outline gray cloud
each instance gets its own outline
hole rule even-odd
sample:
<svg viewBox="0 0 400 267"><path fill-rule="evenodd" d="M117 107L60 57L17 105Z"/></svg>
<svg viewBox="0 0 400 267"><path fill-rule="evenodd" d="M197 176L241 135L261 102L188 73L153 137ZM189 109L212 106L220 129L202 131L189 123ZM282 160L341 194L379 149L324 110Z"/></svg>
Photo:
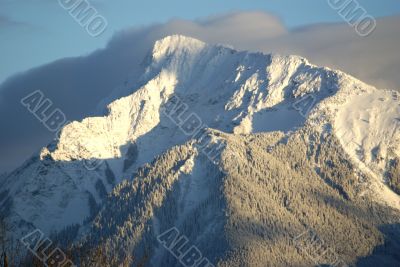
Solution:
<svg viewBox="0 0 400 267"><path fill-rule="evenodd" d="M380 18L376 31L369 37L360 37L346 24L322 24L289 31L284 26L279 19L272 15L260 12L243 12L211 17L195 21L180 20L176 19L164 24L159 24L141 28L134 28L122 31L115 35L105 49L96 51L87 56L63 59L9 78L0 87L0 123L2 127L0 134L0 170L9 170L31 155L36 150L50 141L53 136L20 104L20 99L31 92L40 89L53 101L54 106L64 111L69 120L78 120L95 113L96 105L116 87L122 85L127 78L135 79L141 71L143 59L155 40L171 34L184 34L212 43L230 44L239 49L287 54L296 54L307 57L312 63L338 68L379 87L400 88L400 76L397 72L400 68L400 54L398 50L400 43L399 17Z"/></svg>

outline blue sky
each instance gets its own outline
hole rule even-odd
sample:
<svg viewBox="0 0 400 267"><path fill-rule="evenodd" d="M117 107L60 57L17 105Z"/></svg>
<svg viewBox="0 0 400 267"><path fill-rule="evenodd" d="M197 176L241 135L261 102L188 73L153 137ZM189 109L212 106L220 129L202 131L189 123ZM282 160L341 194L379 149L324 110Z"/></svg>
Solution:
<svg viewBox="0 0 400 267"><path fill-rule="evenodd" d="M308 0L304 1L284 0L219 0L185 1L181 0L159 1L149 0L145 1L127 0L93 0L89 2L107 19L109 24L107 29L101 36L94 38L88 35L59 4L57 0L0 0L0 34L1 38L0 47L0 82L10 75L64 57L84 55L96 49L103 47L116 31L130 27L139 27L150 24L165 22L173 18L179 18L191 20L235 11L258 10L269 12L278 16L289 29L316 23L335 22L341 22L340 16L333 10L329 6L325 0ZM378 17L400 14L400 0L385 0L381 1L371 0L358 1L371 15Z"/></svg>

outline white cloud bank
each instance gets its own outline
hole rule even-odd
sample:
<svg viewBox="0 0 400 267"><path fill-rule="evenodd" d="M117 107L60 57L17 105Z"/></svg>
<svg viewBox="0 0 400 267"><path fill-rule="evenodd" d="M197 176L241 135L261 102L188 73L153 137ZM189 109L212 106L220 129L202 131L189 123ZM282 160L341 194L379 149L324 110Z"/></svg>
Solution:
<svg viewBox="0 0 400 267"><path fill-rule="evenodd" d="M248 50L286 54L297 54L305 57L315 64L340 69L378 87L396 89L400 89L400 55L398 51L400 46L400 17L392 17L382 18L377 21L377 29L369 37L360 37L346 24L321 24L288 31L279 19L269 14L260 12L243 12L211 17L197 21L173 20L167 23L126 30L115 35L106 48L84 57L63 59L9 78L0 87L0 170L10 170L27 158L36 150L50 141L53 136L20 104L20 99L29 93L39 89L54 102L54 106L64 111L69 119L80 119L92 113L98 103L117 86L122 84L128 76L135 77L142 67L140 63L155 41L167 35L182 34L198 38L207 42L229 44L240 50Z"/></svg>

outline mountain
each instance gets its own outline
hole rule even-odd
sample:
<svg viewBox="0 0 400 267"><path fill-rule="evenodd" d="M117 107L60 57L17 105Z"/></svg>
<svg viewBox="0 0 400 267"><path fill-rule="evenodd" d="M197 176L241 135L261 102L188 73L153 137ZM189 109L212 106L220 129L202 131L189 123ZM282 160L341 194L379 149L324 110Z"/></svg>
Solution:
<svg viewBox="0 0 400 267"><path fill-rule="evenodd" d="M65 125L57 139L17 169L0 180L1 187L0 198L1 211L14 226L14 235L18 237L29 229L38 228L48 234L56 232L60 238L68 234L67 227L77 226L77 235L73 237L79 246L91 249L107 248L106 256L117 255L121 261L132 255L134 266L179 266L179 262L156 238L173 226L197 247L209 262L217 266L307 266L341 261L349 265L367 266L383 259L394 266L400 262L397 250L400 181L399 170L400 136L399 132L400 114L399 94L395 91L379 90L339 71L315 66L302 57L243 52L219 45L210 45L189 37L170 36L157 41L144 61L145 71L139 80L131 82L131 92L115 91L103 102L108 104L103 117L92 117ZM323 257L311 256L298 247L298 235L313 232L330 252Z"/></svg>

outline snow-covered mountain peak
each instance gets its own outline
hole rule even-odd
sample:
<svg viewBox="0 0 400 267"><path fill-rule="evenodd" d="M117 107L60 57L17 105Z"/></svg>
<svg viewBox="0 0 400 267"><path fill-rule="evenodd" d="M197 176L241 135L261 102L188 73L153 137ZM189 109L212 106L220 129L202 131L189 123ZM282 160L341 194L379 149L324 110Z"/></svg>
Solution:
<svg viewBox="0 0 400 267"><path fill-rule="evenodd" d="M189 37L176 35L166 37L156 42L148 57L147 68L140 79L140 86L132 87L129 93L115 100L105 101L108 105L108 113L101 117L92 117L66 125L61 132L60 137L52 148L44 148L40 155L7 178L10 186L7 190L14 195L14 211L18 211L20 218L45 230L61 229L66 224L81 223L88 214L89 207L81 208L82 200L89 198L91 202L101 203L101 197L123 179L131 178L141 166L152 162L155 157L174 147L196 138L191 134L182 130L185 120L191 117L197 119L202 123L196 126L233 134L248 134L278 131L289 134L308 123L315 128L322 128L329 125L348 153L355 159L362 153L369 162L371 150L379 151L379 173L384 172L387 162L393 158L385 157L387 148L398 151L398 119L400 112L393 96L388 92L375 89L342 72L314 66L305 59L297 56L286 56L238 51L218 45L210 45ZM104 162L94 171L87 170L81 163L89 159L100 159ZM170 118L164 111L167 105L183 112ZM357 146L346 145L352 138L357 140ZM340 135L341 128L348 130L350 134ZM362 105L358 104L360 98L368 99ZM41 180L40 187L35 180ZM54 220L48 221L53 216Z"/></svg>
<svg viewBox="0 0 400 267"><path fill-rule="evenodd" d="M306 59L296 56L266 55L261 53L241 52L217 45L210 45L196 39L179 35L172 35L164 38L156 42L152 50L152 59L142 77L143 85L139 88L132 88L133 93L114 101L107 106L109 111L106 116L89 118L67 125L63 130L55 151L42 151L41 159L48 155L55 161L66 161L96 158L105 159L122 158L126 152L124 148L127 144L134 143L142 136L154 130L158 131L157 127L177 128L161 112L162 107L167 103L172 95L177 95L182 101L183 106L190 105L191 112L198 115L208 127L228 132L244 134L274 130L289 131L304 124L308 112L319 103L336 94L344 98L367 86L345 74L325 68L320 68L309 63ZM294 104L306 96L311 96L307 104L312 106L302 108L300 112L294 108ZM176 144L188 138L183 136L172 143ZM150 154L149 158L143 159L143 164L157 154ZM276 123L276 117L280 117L283 121ZM337 103L341 102L333 99L329 102Z"/></svg>

